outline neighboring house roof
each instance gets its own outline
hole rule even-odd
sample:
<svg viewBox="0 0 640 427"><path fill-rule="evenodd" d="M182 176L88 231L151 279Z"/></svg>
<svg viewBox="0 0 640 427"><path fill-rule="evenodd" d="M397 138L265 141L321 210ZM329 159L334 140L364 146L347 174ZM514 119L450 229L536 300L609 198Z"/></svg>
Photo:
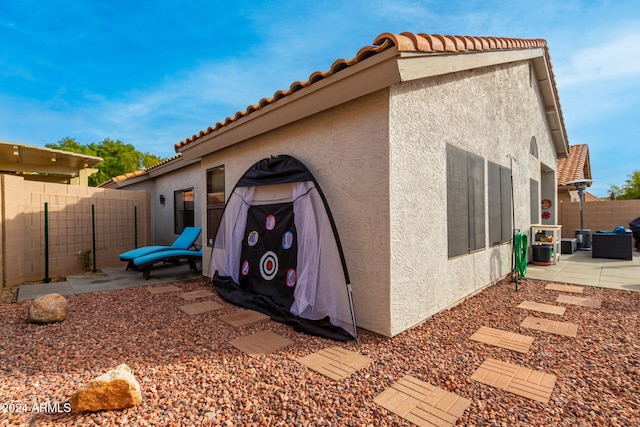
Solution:
<svg viewBox="0 0 640 427"><path fill-rule="evenodd" d="M46 181L56 181L53 176L67 176L74 178L79 176L81 171L87 169L91 169L103 160L99 157L42 147L32 146L24 144L12 142L0 141L0 172L9 172L23 175L33 173L40 174L44 176L52 176L50 179L42 178Z"/></svg>
<svg viewBox="0 0 640 427"><path fill-rule="evenodd" d="M584 193L584 201L587 202L595 202L602 201L600 198L586 191Z"/></svg>
<svg viewBox="0 0 640 427"><path fill-rule="evenodd" d="M587 144L580 144L576 145L570 146L569 154L567 158L558 159L558 187L563 188L570 189L574 188L571 185L567 186L567 183L577 180L586 179L592 179L590 163L589 149Z"/></svg>
<svg viewBox="0 0 640 427"><path fill-rule="evenodd" d="M188 148L195 143L211 139L244 119L249 119L264 110L274 110L279 104L286 103L289 98L295 98L296 92L307 90L312 91L314 86L323 86L323 80L329 79L346 71L355 68L368 59L389 51L402 59L429 56L449 56L453 53L458 54L480 54L484 52L512 51L532 49L544 50L542 54L521 55L517 60L534 60L534 67L545 103L545 110L559 157L566 155L568 148L566 133L547 47L546 41L542 39L522 39L491 37L449 36L407 33L395 34L383 33L374 40L373 46L367 46L360 49L354 58L349 60L341 59L334 62L329 71L323 72L317 71L311 74L307 80L294 82L288 90L279 90L270 98L263 98L259 102L192 136L175 145L176 153ZM478 63L449 65L449 72L492 65L496 59L478 58ZM402 70L398 74L397 82L403 81ZM408 78L420 78L419 72ZM244 131L250 136L255 130ZM286 123L286 119L280 119L280 123ZM220 147L231 143L220 143ZM288 120L296 120L293 116Z"/></svg>
<svg viewBox="0 0 640 427"><path fill-rule="evenodd" d="M165 166L175 163L182 158L182 154L178 153L178 154L172 157L159 162L145 169L127 173L114 177L100 184L98 187L103 187L107 188L111 187L118 186L126 181L141 177L147 177L151 173ZM170 169L169 171L175 169Z"/></svg>

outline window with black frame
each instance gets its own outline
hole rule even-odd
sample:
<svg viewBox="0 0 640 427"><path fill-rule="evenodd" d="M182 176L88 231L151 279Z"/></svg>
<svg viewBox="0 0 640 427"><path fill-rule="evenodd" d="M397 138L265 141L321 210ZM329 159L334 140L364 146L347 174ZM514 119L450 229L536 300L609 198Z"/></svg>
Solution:
<svg viewBox="0 0 640 427"><path fill-rule="evenodd" d="M174 192L174 230L175 234L181 234L185 227L193 227L195 214L194 209L194 192L192 188L190 189L179 190Z"/></svg>
<svg viewBox="0 0 640 427"><path fill-rule="evenodd" d="M207 242L208 246L212 246L225 205L225 183L224 166L220 166L213 169L208 170L206 179L207 181Z"/></svg>

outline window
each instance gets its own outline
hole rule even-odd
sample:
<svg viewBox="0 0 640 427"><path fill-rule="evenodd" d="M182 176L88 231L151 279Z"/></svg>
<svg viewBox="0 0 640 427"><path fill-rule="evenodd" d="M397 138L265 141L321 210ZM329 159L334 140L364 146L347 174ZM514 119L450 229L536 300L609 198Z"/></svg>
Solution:
<svg viewBox="0 0 640 427"><path fill-rule="evenodd" d="M207 171L207 238L208 246L213 246L213 243L225 204L225 187L224 166L221 166Z"/></svg>
<svg viewBox="0 0 640 427"><path fill-rule="evenodd" d="M485 197L484 159L480 157L451 146L447 146L447 214L448 236L448 257L453 257L481 249L485 247Z"/></svg>
<svg viewBox="0 0 640 427"><path fill-rule="evenodd" d="M185 190L174 191L174 230L175 234L181 234L185 227L190 227L194 226L194 193L193 189L185 189Z"/></svg>
<svg viewBox="0 0 640 427"><path fill-rule="evenodd" d="M536 138L533 136L532 135L530 142L530 154L536 158L538 158L538 147Z"/></svg>
<svg viewBox="0 0 640 427"><path fill-rule="evenodd" d="M489 241L491 245L509 242L512 238L512 221L511 198L511 171L507 168L488 161L488 181Z"/></svg>
<svg viewBox="0 0 640 427"><path fill-rule="evenodd" d="M539 194L539 184L537 180L530 179L530 220L531 224L540 224L540 217L538 209L540 205Z"/></svg>

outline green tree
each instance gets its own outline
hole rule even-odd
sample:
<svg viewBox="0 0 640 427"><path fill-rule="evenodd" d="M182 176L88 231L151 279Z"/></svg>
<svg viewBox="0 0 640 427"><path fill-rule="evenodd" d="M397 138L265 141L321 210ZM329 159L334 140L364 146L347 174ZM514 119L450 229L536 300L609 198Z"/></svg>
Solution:
<svg viewBox="0 0 640 427"><path fill-rule="evenodd" d="M623 186L611 185L609 191L613 193L616 199L623 200L640 199L640 170L635 170L628 178Z"/></svg>
<svg viewBox="0 0 640 427"><path fill-rule="evenodd" d="M56 143L46 144L46 147L83 154L100 157L104 160L96 166L98 172L89 177L89 186L96 186L108 180L113 177L145 168L161 162L163 159L155 155L138 151L133 145L124 143L118 140L112 140L107 138L98 143L92 143L85 145L79 143L73 138L67 137L60 140Z"/></svg>

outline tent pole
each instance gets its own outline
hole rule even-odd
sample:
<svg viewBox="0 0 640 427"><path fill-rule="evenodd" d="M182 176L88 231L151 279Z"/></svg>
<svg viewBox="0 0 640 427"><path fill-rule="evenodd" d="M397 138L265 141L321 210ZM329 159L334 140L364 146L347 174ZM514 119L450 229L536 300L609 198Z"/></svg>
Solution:
<svg viewBox="0 0 640 427"><path fill-rule="evenodd" d="M352 293L352 287L349 281L347 284L348 296L351 314L353 326L354 327L356 343L359 348L360 343L358 336L354 309Z"/></svg>

